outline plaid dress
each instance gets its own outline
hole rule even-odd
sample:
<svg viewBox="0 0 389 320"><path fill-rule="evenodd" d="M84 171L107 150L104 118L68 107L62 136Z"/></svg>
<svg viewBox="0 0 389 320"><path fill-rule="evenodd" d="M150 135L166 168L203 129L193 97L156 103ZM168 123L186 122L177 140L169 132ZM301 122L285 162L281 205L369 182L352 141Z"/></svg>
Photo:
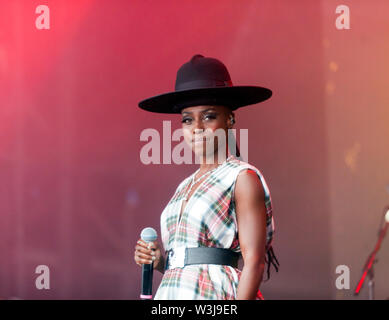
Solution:
<svg viewBox="0 0 389 320"><path fill-rule="evenodd" d="M224 162L201 182L189 199L178 223L181 206L185 192L191 181L193 174L180 183L171 199L161 214L161 234L163 246L166 251L177 246L194 247L211 247L226 248L240 253L234 197L234 188L237 176L242 169L253 169L259 177L264 189L267 214L267 235L266 250L271 244L274 231L274 223L272 215L272 205L269 189L260 171L255 167L232 156L229 160ZM230 266L210 264L198 264L166 270L154 298L156 300L172 300L176 299L185 300L210 299L215 300L236 299L237 293L237 288L241 273L239 269Z"/></svg>

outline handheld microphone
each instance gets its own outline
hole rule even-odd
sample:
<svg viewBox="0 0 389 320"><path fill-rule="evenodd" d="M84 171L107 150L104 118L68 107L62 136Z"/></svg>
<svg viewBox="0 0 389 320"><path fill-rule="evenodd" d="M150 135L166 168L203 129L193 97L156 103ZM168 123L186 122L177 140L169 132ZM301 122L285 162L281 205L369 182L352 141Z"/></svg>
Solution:
<svg viewBox="0 0 389 320"><path fill-rule="evenodd" d="M142 290L140 296L141 299L146 300L151 300L152 298L152 290L153 268L153 263L149 264L142 264ZM141 233L141 239L147 243L155 241L157 238L157 233L154 228L149 227L148 228L144 228Z"/></svg>

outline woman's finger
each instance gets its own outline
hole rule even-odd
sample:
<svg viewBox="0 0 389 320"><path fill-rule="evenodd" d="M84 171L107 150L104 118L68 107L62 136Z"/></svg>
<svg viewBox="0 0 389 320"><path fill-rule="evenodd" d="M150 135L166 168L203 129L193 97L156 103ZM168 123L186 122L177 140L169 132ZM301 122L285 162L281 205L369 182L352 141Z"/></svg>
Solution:
<svg viewBox="0 0 389 320"><path fill-rule="evenodd" d="M151 243L148 243L140 239L137 243L141 246L148 249L149 248L149 244Z"/></svg>
<svg viewBox="0 0 389 320"><path fill-rule="evenodd" d="M148 242L148 243L140 239L137 243L141 246L147 249L157 249L157 242Z"/></svg>
<svg viewBox="0 0 389 320"><path fill-rule="evenodd" d="M135 248L136 251L141 252L145 254L153 254L153 250L147 249L146 249L143 247L139 245L138 244Z"/></svg>
<svg viewBox="0 0 389 320"><path fill-rule="evenodd" d="M158 249L158 244L155 240L155 242L146 242L141 239L139 239L135 247L134 258L136 263L140 266L143 264L149 264L153 263L156 259L156 249Z"/></svg>
<svg viewBox="0 0 389 320"><path fill-rule="evenodd" d="M155 260L149 259L138 258L136 259L137 263L144 264L150 264Z"/></svg>
<svg viewBox="0 0 389 320"><path fill-rule="evenodd" d="M156 256L154 252L150 253L152 254L147 254L137 251L135 251L135 256L136 256L142 259L151 260L155 260L156 258Z"/></svg>
<svg viewBox="0 0 389 320"><path fill-rule="evenodd" d="M136 252L136 256L143 259L152 260L154 258L155 260L155 256L151 255L138 252Z"/></svg>

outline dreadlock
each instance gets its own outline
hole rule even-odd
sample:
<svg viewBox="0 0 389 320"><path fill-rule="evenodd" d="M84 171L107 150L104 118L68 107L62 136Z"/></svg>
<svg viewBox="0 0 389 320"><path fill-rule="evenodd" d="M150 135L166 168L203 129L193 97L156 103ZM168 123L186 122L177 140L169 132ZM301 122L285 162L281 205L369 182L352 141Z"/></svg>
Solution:
<svg viewBox="0 0 389 320"><path fill-rule="evenodd" d="M273 248L274 247L270 246L267 251L265 258L265 261L267 265L267 279L264 281L268 281L270 277L270 269L271 265L273 265L277 273L278 271L279 263L274 253Z"/></svg>

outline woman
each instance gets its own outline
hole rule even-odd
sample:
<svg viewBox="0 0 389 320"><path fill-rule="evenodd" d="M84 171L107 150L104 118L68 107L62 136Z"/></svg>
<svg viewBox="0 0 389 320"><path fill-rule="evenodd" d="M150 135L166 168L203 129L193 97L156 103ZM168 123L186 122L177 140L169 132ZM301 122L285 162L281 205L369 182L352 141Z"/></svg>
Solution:
<svg viewBox="0 0 389 320"><path fill-rule="evenodd" d="M268 276L270 264L273 264L278 272L278 262L274 255L271 245L274 230L271 199L267 185L260 171L248 163L240 160L233 154L227 154L231 147L230 130L235 122L233 109L260 102L270 98L272 92L267 88L248 86L233 86L227 69L219 60L196 55L178 70L175 91L144 100L139 103L140 108L152 112L181 114L184 138L201 162L199 169L180 183L171 199L161 215L161 232L165 255L156 241L148 245L140 239L135 248L134 260L139 265L153 263L155 268L164 274L154 299L262 299L259 289L266 261L268 264ZM242 256L244 265L241 271L237 268L237 260ZM217 138L216 131L225 133Z"/></svg>

